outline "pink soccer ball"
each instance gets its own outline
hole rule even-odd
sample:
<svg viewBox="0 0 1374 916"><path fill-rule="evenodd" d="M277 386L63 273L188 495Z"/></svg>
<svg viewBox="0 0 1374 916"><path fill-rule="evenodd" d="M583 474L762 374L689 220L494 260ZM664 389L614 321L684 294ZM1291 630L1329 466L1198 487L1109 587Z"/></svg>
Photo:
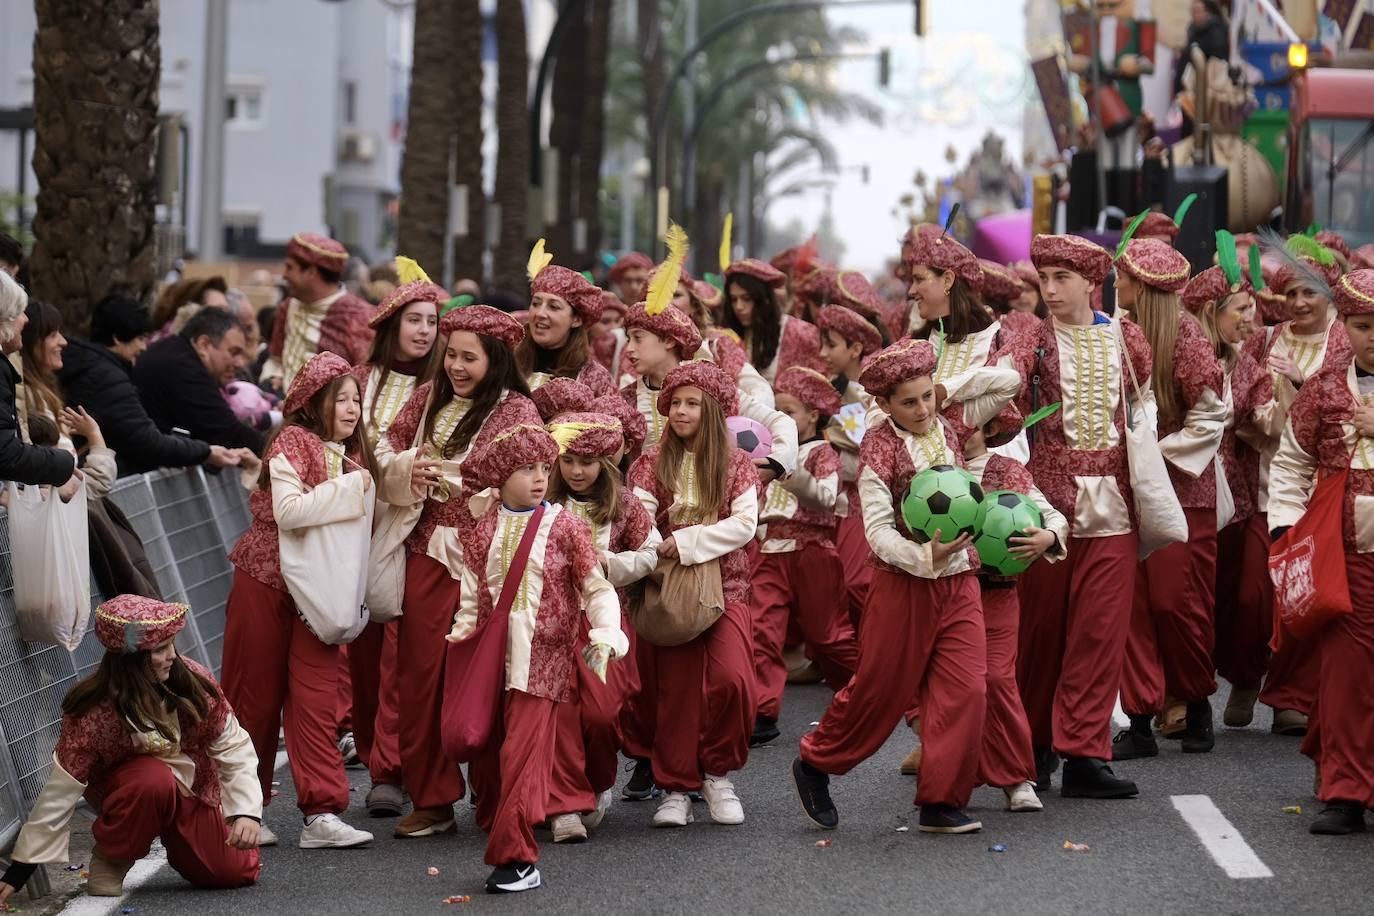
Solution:
<svg viewBox="0 0 1374 916"><path fill-rule="evenodd" d="M727 427L735 439L738 448L746 452L751 458L758 459L768 458L771 454L773 443L773 436L763 424L744 416L731 416L726 419Z"/></svg>

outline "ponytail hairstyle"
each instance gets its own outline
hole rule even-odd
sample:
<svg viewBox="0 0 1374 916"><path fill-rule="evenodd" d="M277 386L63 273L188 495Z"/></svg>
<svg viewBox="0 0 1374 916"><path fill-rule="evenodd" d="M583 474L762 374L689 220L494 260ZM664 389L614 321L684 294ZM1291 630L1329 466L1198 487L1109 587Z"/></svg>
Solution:
<svg viewBox="0 0 1374 916"><path fill-rule="evenodd" d="M1197 312L1197 320L1207 338L1213 345L1215 354L1227 374L1235 367L1238 360L1238 348L1223 339L1217 325L1217 318L1235 296L1249 294L1243 291L1234 293L1228 293L1214 301L1206 304Z"/></svg>
<svg viewBox="0 0 1374 916"><path fill-rule="evenodd" d="M678 520L690 524L713 523L725 507L728 496L730 464L735 445L726 425L724 412L717 401L703 391L701 421L695 438L689 447L669 424L665 426L655 464L655 475L659 483L666 491L676 493L685 452L693 452L697 501L695 506L678 516Z"/></svg>
<svg viewBox="0 0 1374 916"><path fill-rule="evenodd" d="M472 395L472 404L440 449L441 457L448 459L465 450L507 390L528 397L529 389L517 365L515 355L501 340L478 333L477 338L488 360L487 372ZM422 441L429 442L433 434L438 413L456 396L448 372L440 370L437 374L424 418Z"/></svg>
<svg viewBox="0 0 1374 916"><path fill-rule="evenodd" d="M1153 353L1151 384L1157 405L1160 424L1166 425L1179 419L1183 412L1174 378L1174 353L1181 321L1196 321L1190 314L1185 314L1177 295L1137 281L1136 303L1128 310L1132 319L1140 328L1150 345Z"/></svg>
<svg viewBox="0 0 1374 916"><path fill-rule="evenodd" d="M350 384L359 390L361 401L361 387L355 375L347 374L333 379L313 395L304 407L284 417L283 422L267 441L263 452L264 458L258 478L258 489L269 493L271 488L269 462L266 457L277 438L288 428L300 427L326 441L330 440L334 428L335 401L341 389ZM352 434L341 443L349 460L367 470L376 481L380 477L373 450L369 444L366 417L361 416Z"/></svg>

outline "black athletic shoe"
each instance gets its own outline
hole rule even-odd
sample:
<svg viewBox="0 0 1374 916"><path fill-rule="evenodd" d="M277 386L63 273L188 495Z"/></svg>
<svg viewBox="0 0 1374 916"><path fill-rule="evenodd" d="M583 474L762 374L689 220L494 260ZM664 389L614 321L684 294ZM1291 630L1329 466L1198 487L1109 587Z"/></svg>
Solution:
<svg viewBox="0 0 1374 916"><path fill-rule="evenodd" d="M756 716L754 729L749 742L749 747L755 747L767 744L778 738L780 734L776 719L761 714Z"/></svg>
<svg viewBox="0 0 1374 916"><path fill-rule="evenodd" d="M1070 758L1065 761L1061 796L1067 798L1083 798L1106 799L1131 798L1138 795L1138 788L1133 781L1116 777L1106 761L1094 758Z"/></svg>
<svg viewBox="0 0 1374 916"><path fill-rule="evenodd" d="M1188 702L1187 707L1186 729L1183 734L1181 749L1183 753L1208 753L1215 747L1211 703L1206 699L1196 702Z"/></svg>
<svg viewBox="0 0 1374 916"><path fill-rule="evenodd" d="M1051 748L1034 748L1034 755L1036 766L1036 775L1035 790L1039 793L1048 792L1052 787L1052 775L1058 768L1060 760L1057 754Z"/></svg>
<svg viewBox="0 0 1374 916"><path fill-rule="evenodd" d="M645 800L656 796L659 792L653 781L653 774L650 760L637 758L632 761L633 772L631 777L622 792L623 799L629 801Z"/></svg>
<svg viewBox="0 0 1374 916"><path fill-rule="evenodd" d="M838 813L828 791L829 775L804 762L801 758L797 756L792 763L792 772L802 806L808 817L821 827L834 830L838 823Z"/></svg>
<svg viewBox="0 0 1374 916"><path fill-rule="evenodd" d="M1150 729L1148 715L1139 717L1132 717L1133 721L1130 728L1122 730L1112 739L1112 760L1119 761L1158 756L1158 744ZM1143 731L1135 719L1144 719Z"/></svg>
<svg viewBox="0 0 1374 916"><path fill-rule="evenodd" d="M1346 835L1357 832L1364 832L1366 828L1364 817L1364 807L1357 802L1333 800L1321 812L1309 828L1310 833L1318 835Z"/></svg>
<svg viewBox="0 0 1374 916"><path fill-rule="evenodd" d="M957 834L977 832L981 830L981 822L970 817L960 809L953 806L941 804L927 804L921 806L919 814L919 830L926 833Z"/></svg>
<svg viewBox="0 0 1374 916"><path fill-rule="evenodd" d="M541 886L541 875L533 863L516 862L496 867L486 881L486 893L513 893L536 889Z"/></svg>

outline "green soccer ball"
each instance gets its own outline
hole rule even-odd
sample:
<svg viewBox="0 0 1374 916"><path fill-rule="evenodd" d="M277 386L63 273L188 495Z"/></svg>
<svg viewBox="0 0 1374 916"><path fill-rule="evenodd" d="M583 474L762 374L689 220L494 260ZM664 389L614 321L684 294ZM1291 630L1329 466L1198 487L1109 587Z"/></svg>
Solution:
<svg viewBox="0 0 1374 916"><path fill-rule="evenodd" d="M916 541L926 543L933 539L937 528L941 533L940 540L946 544L966 533L976 538L980 529L981 510L984 499L982 487L973 475L965 470L948 465L938 465L924 470L913 478L901 506L903 522Z"/></svg>
<svg viewBox="0 0 1374 916"><path fill-rule="evenodd" d="M980 534L975 538L973 546L978 552L982 565L986 570L1005 576L1017 575L1029 567L1030 563L1014 557L1010 552L1009 538L1025 536L1026 529L1031 527L1040 528L1043 524L1042 514L1033 502L1023 494L1005 489L987 492L979 522Z"/></svg>

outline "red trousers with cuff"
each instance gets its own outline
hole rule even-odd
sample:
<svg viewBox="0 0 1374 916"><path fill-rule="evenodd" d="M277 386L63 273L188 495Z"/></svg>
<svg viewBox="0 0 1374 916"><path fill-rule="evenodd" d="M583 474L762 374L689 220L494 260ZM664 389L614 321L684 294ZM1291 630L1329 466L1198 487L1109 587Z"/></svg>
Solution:
<svg viewBox="0 0 1374 916"><path fill-rule="evenodd" d="M689 792L701 787L703 774L722 776L743 767L747 760L756 709L750 616L748 604L727 599L724 613L708 630L685 644L668 647L646 645L651 659L648 671L641 669L640 676L647 689L651 684L656 701L651 760L656 784L669 792Z"/></svg>
<svg viewBox="0 0 1374 916"><path fill-rule="evenodd" d="M1318 672L1316 727L1308 735L1311 740L1319 730L1319 740L1308 741L1303 751L1317 761L1321 782L1318 798L1325 803L1338 800L1356 802L1367 808L1374 807L1374 695L1363 681L1374 667L1374 554L1346 554L1346 566L1353 613L1337 618L1307 641L1317 642Z"/></svg>
<svg viewBox="0 0 1374 916"><path fill-rule="evenodd" d="M1009 583L1007 587L982 587L981 592L986 638L987 686L983 740L979 761L979 779L985 784L1004 788L1035 780L1036 771L1029 727L1016 681L1016 669L1020 608L1016 586Z"/></svg>
<svg viewBox="0 0 1374 916"><path fill-rule="evenodd" d="M84 795L100 813L91 828L97 847L108 858L133 862L147 855L154 839L160 838L166 850L169 864L186 880L199 888L226 889L255 884L261 869L259 849L242 850L226 845L229 830L220 808L213 808L183 792L169 767L157 757L139 754L91 782Z"/></svg>
<svg viewBox="0 0 1374 916"><path fill-rule="evenodd" d="M348 646L353 700L353 730L358 756L368 767L372 784L402 785L399 751L399 674L397 662L397 625L395 621L384 623L369 623L357 639Z"/></svg>
<svg viewBox="0 0 1374 916"><path fill-rule="evenodd" d="M835 538L835 545L842 567L849 620L857 638L860 631L860 623L874 569L867 561L872 553L864 532L856 490L849 495L850 515L838 519Z"/></svg>
<svg viewBox="0 0 1374 916"><path fill-rule="evenodd" d="M340 735L354 731L353 712L354 704L352 682L350 652L349 646L339 646L339 670L337 679L336 710L337 729Z"/></svg>
<svg viewBox="0 0 1374 916"><path fill-rule="evenodd" d="M624 626L630 645L627 663L619 722L622 736L622 747L627 758L648 760L651 756L655 730L657 695L653 664L653 646L639 637L632 627Z"/></svg>
<svg viewBox="0 0 1374 916"><path fill-rule="evenodd" d="M809 657L818 664L831 690L837 690L850 680L859 652L849 616L835 603L835 593L843 578L840 560L834 549L811 544L789 553L760 553L753 566L750 601L753 625L753 655L757 684L757 714L777 720L788 673L782 655L790 623L794 623Z"/></svg>
<svg viewBox="0 0 1374 916"><path fill-rule="evenodd" d="M517 862L533 863L539 861L539 848L534 837L534 826L546 820L557 733L556 719L558 707L570 705L507 688L504 698L503 733L494 736L485 751L470 763L469 772L476 796L475 817L479 827L489 834L484 862L495 867Z"/></svg>
<svg viewBox="0 0 1374 916"><path fill-rule="evenodd" d="M577 644L576 670L577 680L576 695L572 701L558 704L555 716L556 739L547 812L549 817L567 813L588 813L594 810L597 796L613 786L616 778L621 737L620 726L621 700L628 676L616 670L631 665L625 660L612 660L608 666L607 681L604 685L582 660L581 651L587 642L585 635Z"/></svg>
<svg viewBox="0 0 1374 916"><path fill-rule="evenodd" d="M1121 684L1121 671L1137 572L1137 535L1133 533L1095 538L1070 537L1066 558L1056 564L1036 563L1021 575L1019 590L1021 606L1017 677L1034 747L1049 747L1064 757L1111 759L1111 718Z"/></svg>
<svg viewBox="0 0 1374 916"><path fill-rule="evenodd" d="M349 806L349 786L337 744L335 699L337 690L338 648L321 642L301 620L290 594L265 585L241 570L236 570L226 608L222 688L243 728L249 733L258 757L258 769L265 805L270 802L279 731L284 725L286 744L298 806L304 815L344 812Z"/></svg>
<svg viewBox="0 0 1374 916"><path fill-rule="evenodd" d="M1216 508L1185 508L1189 540L1158 549L1141 562L1136 578L1130 628L1122 674L1121 701L1125 713L1137 715L1159 713L1163 708L1166 694L1186 703L1204 700L1216 691L1213 657L1215 644L1214 611L1217 549Z"/></svg>
<svg viewBox="0 0 1374 916"><path fill-rule="evenodd" d="M1214 658L1217 673L1239 689L1259 689L1269 664L1269 644L1273 626L1272 585L1268 571L1269 537L1266 516L1257 514L1248 519L1231 524L1219 532L1215 599L1216 631Z"/></svg>
<svg viewBox="0 0 1374 916"><path fill-rule="evenodd" d="M979 778L979 755L982 748L987 674L983 616L977 578L971 573L936 579L926 579L875 568L863 617L865 630L854 677L834 697L819 726L801 739L800 756L805 762L829 774L842 775L872 755L887 741L915 695L920 701L923 750L914 803L965 806Z"/></svg>
<svg viewBox="0 0 1374 916"><path fill-rule="evenodd" d="M424 554L408 554L402 616L397 621L398 695L405 698L399 708L399 752L403 782L415 808L435 808L453 804L464 794L465 785L459 768L444 753L440 730L447 634L451 631L462 587L439 562Z"/></svg>

